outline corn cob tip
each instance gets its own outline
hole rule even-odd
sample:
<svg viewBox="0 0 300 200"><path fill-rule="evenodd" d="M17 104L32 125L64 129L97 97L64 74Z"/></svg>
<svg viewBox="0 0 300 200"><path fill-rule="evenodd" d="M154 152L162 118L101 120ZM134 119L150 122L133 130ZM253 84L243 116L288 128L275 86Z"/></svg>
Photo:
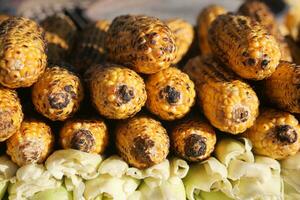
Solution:
<svg viewBox="0 0 300 200"><path fill-rule="evenodd" d="M242 106L235 106L237 107L232 110L233 115L232 119L237 123L243 123L247 121L248 120L250 111L248 107Z"/></svg>
<svg viewBox="0 0 300 200"><path fill-rule="evenodd" d="M199 135L193 134L192 134L186 138L185 139L185 152L186 156L191 157L196 157L203 156L206 152L206 148L207 148L205 140L205 138Z"/></svg>
<svg viewBox="0 0 300 200"><path fill-rule="evenodd" d="M71 140L70 144L72 149L77 149L81 151L87 152L91 152L90 151L95 144L95 141L93 137L91 132L87 130L79 130L75 132L74 135Z"/></svg>
<svg viewBox="0 0 300 200"><path fill-rule="evenodd" d="M274 134L278 141L280 141L282 143L286 143L291 144L296 142L298 138L297 132L289 125L280 125L275 127L274 132L276 134Z"/></svg>

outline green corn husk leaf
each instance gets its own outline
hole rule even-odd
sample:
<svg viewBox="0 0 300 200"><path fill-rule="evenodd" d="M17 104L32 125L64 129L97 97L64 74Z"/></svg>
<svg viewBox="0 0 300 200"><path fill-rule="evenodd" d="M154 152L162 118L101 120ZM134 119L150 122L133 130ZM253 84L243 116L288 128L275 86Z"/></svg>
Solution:
<svg viewBox="0 0 300 200"><path fill-rule="evenodd" d="M56 180L44 167L43 165L31 164L30 165L26 165L22 167L17 171L16 176L11 182L12 182L9 186L8 190L9 194L9 199L16 199L18 200L27 199L37 193L45 190L57 188L61 186L61 181Z"/></svg>
<svg viewBox="0 0 300 200"><path fill-rule="evenodd" d="M50 189L40 192L37 193L28 200L73 200L72 194L71 193L67 191L65 187L62 186L54 189Z"/></svg>
<svg viewBox="0 0 300 200"><path fill-rule="evenodd" d="M300 152L298 152L298 153L285 159L281 161L282 172L282 176L286 185L288 185L287 189L288 187L291 191L290 187L291 188L299 194L300 194ZM287 193L286 190L285 193Z"/></svg>

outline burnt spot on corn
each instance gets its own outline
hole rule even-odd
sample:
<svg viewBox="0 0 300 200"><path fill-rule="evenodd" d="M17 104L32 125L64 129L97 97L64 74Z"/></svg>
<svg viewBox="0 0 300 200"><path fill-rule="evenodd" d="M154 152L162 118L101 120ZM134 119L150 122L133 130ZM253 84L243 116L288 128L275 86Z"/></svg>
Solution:
<svg viewBox="0 0 300 200"><path fill-rule="evenodd" d="M89 153L94 145L95 147L95 140L92 134L89 130L84 129L80 129L75 132L71 140L70 145L72 149L76 149L85 152Z"/></svg>
<svg viewBox="0 0 300 200"><path fill-rule="evenodd" d="M262 69L266 69L270 61L266 59L263 59L261 63L261 67Z"/></svg>
<svg viewBox="0 0 300 200"><path fill-rule="evenodd" d="M42 143L38 140L25 140L19 147L19 151L21 155L20 155L24 162L27 163L34 163L38 161L41 155L42 149Z"/></svg>
<svg viewBox="0 0 300 200"><path fill-rule="evenodd" d="M64 91L68 92L70 95L72 99L76 99L77 96L75 92L74 93L74 89L72 85L67 85L64 87Z"/></svg>
<svg viewBox="0 0 300 200"><path fill-rule="evenodd" d="M53 93L49 95L48 99L49 105L52 107L50 108L57 109L62 109L66 107L67 107L67 106L70 102L70 100L68 94L64 93Z"/></svg>
<svg viewBox="0 0 300 200"><path fill-rule="evenodd" d="M146 164L149 165L149 166L154 164L154 163L151 157L151 150L154 146L155 145L154 141L147 137L143 137L139 136L133 139L133 145L131 149L131 153L135 158L141 162Z"/></svg>
<svg viewBox="0 0 300 200"><path fill-rule="evenodd" d="M281 143L286 144L292 144L296 142L298 138L297 132L289 125L278 125L280 126L276 126L274 132L276 137Z"/></svg>
<svg viewBox="0 0 300 200"><path fill-rule="evenodd" d="M181 97L181 93L175 89L175 88L168 85L169 86L167 86L160 91L159 94L160 98L163 99L163 98L166 99L169 104L175 104L179 101Z"/></svg>
<svg viewBox="0 0 300 200"><path fill-rule="evenodd" d="M185 138L184 142L185 144L184 148L185 154L188 157L197 157L201 156L205 154L207 148L206 143L206 138L196 134L192 134Z"/></svg>
<svg viewBox="0 0 300 200"><path fill-rule="evenodd" d="M244 107L238 107L234 109L232 113L233 120L237 123L242 123L247 121L249 117L249 113L248 109L247 109Z"/></svg>
<svg viewBox="0 0 300 200"><path fill-rule="evenodd" d="M252 66L254 66L256 64L256 60L252 58L250 58L246 60L247 65Z"/></svg>
<svg viewBox="0 0 300 200"><path fill-rule="evenodd" d="M134 94L134 90L131 88L130 88L126 85L122 85L118 87L117 92L117 96L120 104L125 104L132 100L135 96Z"/></svg>
<svg viewBox="0 0 300 200"><path fill-rule="evenodd" d="M3 132L9 131L13 126L13 120L11 118L11 113L7 111L1 111L0 114L0 131Z"/></svg>

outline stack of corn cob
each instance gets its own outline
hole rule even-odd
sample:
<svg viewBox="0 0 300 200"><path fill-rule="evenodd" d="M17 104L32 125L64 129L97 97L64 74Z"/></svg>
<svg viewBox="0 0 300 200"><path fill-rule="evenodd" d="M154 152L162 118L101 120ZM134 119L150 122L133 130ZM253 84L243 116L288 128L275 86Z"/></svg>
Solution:
<svg viewBox="0 0 300 200"><path fill-rule="evenodd" d="M194 168L206 166L216 162L222 169L234 165L222 159L228 148L242 143L225 146L229 137L237 139L243 137L246 142L243 162L250 162L252 166L269 165L276 160L288 160L300 151L300 126L296 117L300 112L300 74L297 51L300 52L295 34L289 26L286 33L294 36L284 35L269 8L259 1L247 0L235 14L217 5L210 5L200 12L196 28L182 19L168 19L163 21L157 18L143 15L124 15L116 17L113 21L99 20L88 24L82 29L68 15L58 14L44 19L39 25L32 20L20 17L4 16L0 18L0 122L0 141L5 142L7 155L20 167L21 172L11 179L10 199L30 198L14 192L24 180L20 174L34 170L40 171L40 176L52 184L44 190L59 187L61 177L66 175L65 186L68 190L78 191L73 194L73 199L83 199L83 191L87 199L103 198L90 195L90 187L105 187L98 176L102 165L99 154L105 157L115 154L120 155L108 167L130 166L144 175L146 185L140 187L149 190L146 179L147 170L163 165L173 155L193 164ZM230 198L242 198L240 193L232 192L237 178L230 172L217 183L226 185L219 190ZM76 179L65 171L60 175L53 172L72 166L78 170L78 160L84 157L94 164L93 173L84 170L92 166L82 160L82 174L76 174ZM145 196L141 194L120 197L120 199L148 199L155 195L153 191ZM68 185L69 180L77 187L85 182L87 188L80 192ZM158 199L186 199L185 195L172 198L165 194ZM60 159L74 162L63 167ZM187 199L194 199L193 194L187 194ZM133 178L124 172L121 176ZM185 191L191 191L187 183ZM110 176L114 177L116 172L110 172ZM251 144L256 157L251 153ZM189 173L185 180L191 180ZM237 156L238 163L243 159ZM42 191L39 189L30 196ZM135 189L140 185L135 182ZM278 169L272 165L271 170ZM47 160L45 166L41 165Z"/></svg>

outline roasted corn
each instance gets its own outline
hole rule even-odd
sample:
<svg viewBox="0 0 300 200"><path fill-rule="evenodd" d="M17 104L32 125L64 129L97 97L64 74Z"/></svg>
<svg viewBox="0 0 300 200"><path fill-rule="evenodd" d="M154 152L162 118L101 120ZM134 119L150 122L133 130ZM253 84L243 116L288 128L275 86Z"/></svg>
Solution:
<svg viewBox="0 0 300 200"><path fill-rule="evenodd" d="M54 121L58 120L62 121L70 117L77 111L82 100L84 95L83 88L82 84L78 76L64 68L57 66L53 66L48 68L44 74L40 77L37 83L35 83L32 89L32 101L37 111L46 117Z"/></svg>
<svg viewBox="0 0 300 200"><path fill-rule="evenodd" d="M211 125L203 120L186 120L176 125L172 131L170 138L171 140L171 145L177 155L189 161L200 161L205 159L209 157L213 151L216 143L216 135Z"/></svg>
<svg viewBox="0 0 300 200"><path fill-rule="evenodd" d="M275 37L279 45L280 50L281 54L281 60L290 61L292 61L292 58L290 50L287 43L284 38L279 29L279 25L278 25L274 15L267 5L266 6L263 2L256 0L258 1L247 1L241 5L238 12L242 15L248 16L255 20L265 27L269 32L271 34Z"/></svg>
<svg viewBox="0 0 300 200"><path fill-rule="evenodd" d="M147 100L146 105L149 110L156 115L158 115L161 119L166 120L173 120L181 118L185 116L189 112L195 101L195 95L194 83L190 79L187 74L174 67L170 67L155 74L149 75L149 76L146 82Z"/></svg>
<svg viewBox="0 0 300 200"><path fill-rule="evenodd" d="M209 30L209 43L213 52L219 59L236 73L246 79L261 80L271 75L275 70L281 57L279 46L274 36L270 35L264 27L257 22L248 17L230 14L220 15L212 24Z"/></svg>
<svg viewBox="0 0 300 200"><path fill-rule="evenodd" d="M148 74L152 74L170 66L170 65L175 59L177 54L177 50L175 42L175 38L172 32L165 23L154 17L150 17L141 15L124 15L114 18L108 31L106 43L108 57L111 61L126 65L138 72Z"/></svg>
<svg viewBox="0 0 300 200"><path fill-rule="evenodd" d="M224 67L211 56L205 56L201 57L195 57L188 62L184 68L185 71L195 83L195 86L201 109L212 125L222 131L234 134L242 133L248 128L252 126L258 114L259 101L256 94L250 86L241 80L229 70Z"/></svg>
<svg viewBox="0 0 300 200"><path fill-rule="evenodd" d="M68 54L72 48L72 44L73 44L76 31L76 27L73 21L67 16L63 14L57 14L46 18L41 22L41 26L44 28L45 32L45 36L47 43L48 47L48 51L47 53L48 57L48 61L58 64L62 62L66 62Z"/></svg>
<svg viewBox="0 0 300 200"><path fill-rule="evenodd" d="M119 65L111 64L102 64L94 67L94 71L91 75L89 84L91 96L92 101L99 113L104 116L111 119L124 119L132 116L139 112L146 101L147 97L145 86L143 79L134 71Z"/></svg>
<svg viewBox="0 0 300 200"><path fill-rule="evenodd" d="M0 140L1 142L6 140L7 139L13 134L18 131L21 125L22 119L23 121L23 116L22 107L19 99L16 92L12 90L8 89L5 88L1 86L0 89Z"/></svg>
<svg viewBox="0 0 300 200"><path fill-rule="evenodd" d="M109 137L107 127L103 120L99 119L88 120L78 119L70 120L65 123L60 132L60 143L64 149L70 148L80 150L89 153L95 153L100 154L104 152L106 147L108 143L108 139Z"/></svg>
<svg viewBox="0 0 300 200"><path fill-rule="evenodd" d="M28 87L37 81L38 77L43 73L46 67L47 55L46 57L45 50L46 48L44 38L44 33L41 27L34 22L28 19L19 17L11 17L0 24L0 55L1 59L0 64L0 83L5 86L11 88Z"/></svg>
<svg viewBox="0 0 300 200"><path fill-rule="evenodd" d="M208 40L208 31L212 23L219 15L224 14L227 12L226 9L220 6L216 5L209 5L202 10L198 16L197 21L197 29L199 40L199 45L201 52L202 55L207 55L212 53Z"/></svg>
<svg viewBox="0 0 300 200"><path fill-rule="evenodd" d="M295 154L299 151L300 147L300 128L297 119L292 115L287 112L280 111L272 109L265 109L260 114L255 122L255 124L244 133L244 136L251 140L253 147L254 152L258 154L267 156L276 159L282 159Z"/></svg>
<svg viewBox="0 0 300 200"><path fill-rule="evenodd" d="M52 150L54 142L54 135L52 134L50 126L41 121L35 120L23 120L20 130L16 132L13 136L8 139L6 143L7 145L7 154L11 157L12 161L21 166L32 163L43 163Z"/></svg>
<svg viewBox="0 0 300 200"><path fill-rule="evenodd" d="M264 81L264 85L265 87L262 91L269 101L276 105L278 108L294 113L300 113L300 102L299 98L300 94L300 86L299 88L300 80L300 66L286 61L281 61L276 70L271 76Z"/></svg>
<svg viewBox="0 0 300 200"><path fill-rule="evenodd" d="M143 116L136 116L122 123L117 127L116 132L116 146L122 158L132 166L140 169L147 168L151 166L159 163L163 161L167 157L169 150L169 138L166 131L161 123L149 117Z"/></svg>
<svg viewBox="0 0 300 200"><path fill-rule="evenodd" d="M181 61L182 57L187 53L193 41L194 37L194 29L192 25L183 19L175 18L176 19L171 19L164 21L173 33L175 38L175 43L177 47L177 54L175 60L171 63L175 64Z"/></svg>
<svg viewBox="0 0 300 200"><path fill-rule="evenodd" d="M73 55L72 59L75 66L79 71L83 72L87 69L94 64L98 64L105 59L105 42L106 36L110 23L109 21L105 20L99 20L89 25L80 32L78 36L78 41L74 46Z"/></svg>

